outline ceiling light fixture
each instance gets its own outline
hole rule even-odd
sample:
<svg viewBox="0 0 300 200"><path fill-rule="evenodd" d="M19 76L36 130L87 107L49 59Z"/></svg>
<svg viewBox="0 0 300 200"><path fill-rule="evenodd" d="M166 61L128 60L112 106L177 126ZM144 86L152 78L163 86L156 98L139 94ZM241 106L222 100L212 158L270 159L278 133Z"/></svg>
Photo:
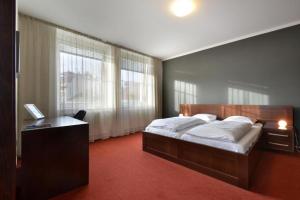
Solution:
<svg viewBox="0 0 300 200"><path fill-rule="evenodd" d="M195 4L193 0L174 0L174 1L171 5L170 9L173 14L178 17L182 17L186 16L191 13L194 9L195 8Z"/></svg>

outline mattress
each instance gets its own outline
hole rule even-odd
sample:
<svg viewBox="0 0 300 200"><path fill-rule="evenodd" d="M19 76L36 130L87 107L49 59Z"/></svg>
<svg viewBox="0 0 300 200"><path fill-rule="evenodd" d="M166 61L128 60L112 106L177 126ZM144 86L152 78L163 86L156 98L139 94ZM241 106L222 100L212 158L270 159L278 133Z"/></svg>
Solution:
<svg viewBox="0 0 300 200"><path fill-rule="evenodd" d="M243 154L247 153L250 148L255 144L260 135L262 127L262 124L258 123L255 123L251 128L249 132L245 134L245 136L241 138L238 142L235 143L216 140L203 138L187 134L183 134L178 138L186 141L201 144L221 149L234 152Z"/></svg>
<svg viewBox="0 0 300 200"><path fill-rule="evenodd" d="M255 123L252 127L248 133L237 142L235 143L216 140L203 138L187 134L185 134L187 130L191 129L193 127L177 132L172 131L163 129L148 127L144 130L147 132L155 134L173 138L179 139L190 142L195 143L201 144L217 148L237 153L246 154L248 151L255 143L259 137L261 132L262 126L263 125L259 123Z"/></svg>

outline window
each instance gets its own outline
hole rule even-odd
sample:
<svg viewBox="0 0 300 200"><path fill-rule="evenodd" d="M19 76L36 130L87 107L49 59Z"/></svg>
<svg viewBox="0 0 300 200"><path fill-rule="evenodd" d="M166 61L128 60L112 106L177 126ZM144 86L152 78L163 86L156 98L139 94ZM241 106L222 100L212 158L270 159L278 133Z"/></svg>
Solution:
<svg viewBox="0 0 300 200"><path fill-rule="evenodd" d="M58 35L57 46L59 55L58 103L60 109L67 113L76 109L99 110L109 110L116 109L116 104L120 105L120 108L134 110L138 109L142 110L155 108L155 88L154 69L152 58L134 53L126 50L120 49L120 58L112 58L112 49L109 45L75 34L61 30L59 30ZM119 60L119 72L115 73L116 66L113 60Z"/></svg>
<svg viewBox="0 0 300 200"><path fill-rule="evenodd" d="M153 71L153 66L151 65L151 61L149 57L139 55L123 50L121 52L121 106L124 108L153 108L155 104L155 98L154 100L155 95L154 84L155 86Z"/></svg>
<svg viewBox="0 0 300 200"><path fill-rule="evenodd" d="M96 110L111 109L114 105L114 91L113 66L105 59L105 49L100 48L102 44L80 36L75 37L69 33L65 33L64 38L61 36L58 43L59 63L58 98L60 107L64 110L71 110L75 108L81 109Z"/></svg>

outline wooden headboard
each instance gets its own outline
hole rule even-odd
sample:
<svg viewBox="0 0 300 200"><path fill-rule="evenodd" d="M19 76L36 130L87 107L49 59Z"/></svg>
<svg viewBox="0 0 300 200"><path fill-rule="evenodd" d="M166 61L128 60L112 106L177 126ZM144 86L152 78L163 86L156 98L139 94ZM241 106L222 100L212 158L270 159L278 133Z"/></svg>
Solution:
<svg viewBox="0 0 300 200"><path fill-rule="evenodd" d="M282 119L286 120L289 126L293 126L294 123L293 108L292 106L270 106L262 105L264 106L258 105L238 105L216 104L180 104L180 113L186 116L191 116L200 113L216 114L219 119L223 119L227 117L235 115L244 116L264 122L269 121L278 121Z"/></svg>

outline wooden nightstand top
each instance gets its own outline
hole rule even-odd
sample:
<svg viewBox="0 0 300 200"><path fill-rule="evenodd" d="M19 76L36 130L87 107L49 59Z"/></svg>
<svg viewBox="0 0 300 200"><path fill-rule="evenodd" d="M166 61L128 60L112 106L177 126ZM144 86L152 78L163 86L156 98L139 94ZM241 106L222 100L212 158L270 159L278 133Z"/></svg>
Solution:
<svg viewBox="0 0 300 200"><path fill-rule="evenodd" d="M285 131L289 130L290 131L294 129L294 127L289 125L288 124L287 129L279 129L278 127L278 123L276 122L266 122L263 127L265 129L270 129L280 131Z"/></svg>

